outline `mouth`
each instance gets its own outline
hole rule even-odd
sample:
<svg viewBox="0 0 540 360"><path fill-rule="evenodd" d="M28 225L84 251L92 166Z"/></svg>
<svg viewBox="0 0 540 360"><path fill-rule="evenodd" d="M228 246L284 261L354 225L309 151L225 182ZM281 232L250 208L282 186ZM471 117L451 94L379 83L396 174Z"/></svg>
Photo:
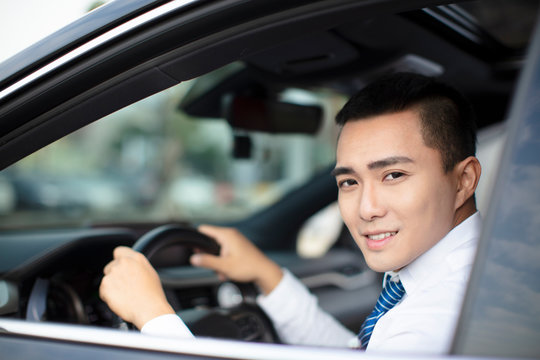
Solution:
<svg viewBox="0 0 540 360"><path fill-rule="evenodd" d="M388 232L381 232L375 233L365 234L366 242L369 249L374 250L380 250L394 238L398 231L392 231Z"/></svg>
<svg viewBox="0 0 540 360"><path fill-rule="evenodd" d="M368 238L372 240L377 241L383 240L383 239L394 235L397 234L397 231L393 231L395 232L387 232L374 235L367 235Z"/></svg>

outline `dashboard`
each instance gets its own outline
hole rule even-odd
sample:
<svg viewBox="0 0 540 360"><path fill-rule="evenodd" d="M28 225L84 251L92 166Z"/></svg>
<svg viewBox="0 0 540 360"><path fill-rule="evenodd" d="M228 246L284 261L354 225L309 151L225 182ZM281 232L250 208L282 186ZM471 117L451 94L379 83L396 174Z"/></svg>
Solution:
<svg viewBox="0 0 540 360"><path fill-rule="evenodd" d="M104 265L112 259L112 251L117 245L131 246L136 236L130 231L122 229L71 229L69 230L57 230L4 233L0 235L0 251L1 255L0 268L0 281L3 285L0 289L0 315L24 319L31 321L45 321L86 324L101 326L111 326L113 317L109 309L99 298L98 290Z"/></svg>

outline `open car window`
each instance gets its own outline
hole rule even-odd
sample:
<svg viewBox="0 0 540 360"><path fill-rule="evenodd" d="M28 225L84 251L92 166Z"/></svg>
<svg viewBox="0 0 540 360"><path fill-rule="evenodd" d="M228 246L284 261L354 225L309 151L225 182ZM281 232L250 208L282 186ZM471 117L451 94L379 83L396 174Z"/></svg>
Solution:
<svg viewBox="0 0 540 360"><path fill-rule="evenodd" d="M203 221L228 222L241 220L281 199L285 194L334 161L336 130L332 117L345 100L344 96L329 92L309 92L297 89L285 89L279 95L281 101L286 103L313 104L323 108L323 120L314 136L296 133L276 134L265 132L234 130L224 118L213 114L208 117L192 116L179 108L183 100L199 88L200 83L219 76L219 70L198 79L185 82L118 111L38 151L3 171L0 177L0 210L4 226L15 227L53 226L75 224L121 223L138 221L151 222L178 221L199 222Z"/></svg>

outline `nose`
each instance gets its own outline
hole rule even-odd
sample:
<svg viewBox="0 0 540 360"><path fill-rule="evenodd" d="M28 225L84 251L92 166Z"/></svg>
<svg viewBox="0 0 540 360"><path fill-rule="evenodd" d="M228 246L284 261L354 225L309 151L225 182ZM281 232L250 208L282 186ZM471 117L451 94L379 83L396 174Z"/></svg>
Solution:
<svg viewBox="0 0 540 360"><path fill-rule="evenodd" d="M363 221L370 222L385 215L386 211L384 204L383 197L381 193L381 189L374 185L370 184L364 184L360 197L358 205L358 213L360 217Z"/></svg>

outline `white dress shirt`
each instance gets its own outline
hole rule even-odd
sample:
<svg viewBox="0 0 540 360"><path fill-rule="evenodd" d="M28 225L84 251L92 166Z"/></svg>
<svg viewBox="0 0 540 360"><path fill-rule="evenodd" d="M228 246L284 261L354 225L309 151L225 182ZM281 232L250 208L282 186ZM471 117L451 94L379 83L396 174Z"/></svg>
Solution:
<svg viewBox="0 0 540 360"><path fill-rule="evenodd" d="M433 247L397 273L406 291L404 299L377 321L366 351L392 351L441 354L448 352L456 325L474 257L481 226L480 214L475 213L453 229ZM283 341L291 344L325 346L354 346L357 342L356 334L347 329L317 305L317 298L297 279L285 269L283 278L276 288L267 296L259 296L257 302L272 320L277 332ZM141 332L148 334L189 337L193 336L176 315L165 315L149 321L143 328Z"/></svg>

